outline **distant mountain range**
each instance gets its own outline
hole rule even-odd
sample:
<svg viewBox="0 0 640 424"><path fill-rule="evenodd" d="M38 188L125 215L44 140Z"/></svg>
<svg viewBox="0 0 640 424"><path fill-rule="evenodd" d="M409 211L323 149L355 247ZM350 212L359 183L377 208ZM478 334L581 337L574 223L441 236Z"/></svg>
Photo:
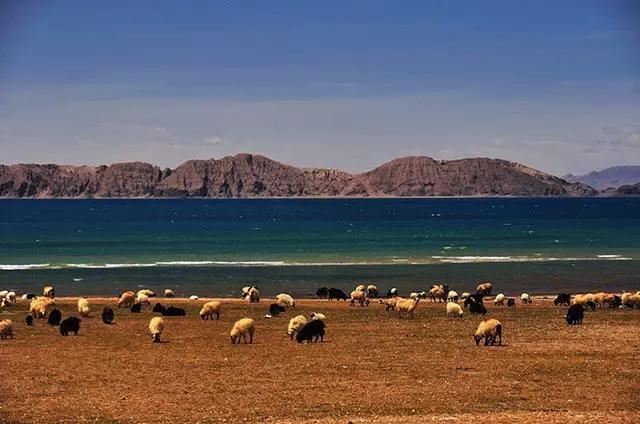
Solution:
<svg viewBox="0 0 640 424"><path fill-rule="evenodd" d="M584 175L578 176L569 174L562 177L569 182L577 182L582 183L599 190L605 190L609 188L617 188L624 185L632 185L640 183L640 166L615 166L598 171L594 171Z"/></svg>
<svg viewBox="0 0 640 424"><path fill-rule="evenodd" d="M440 161L427 157L406 157L393 160L367 172L356 174L331 169L299 168L281 163L260 155L240 154L219 159L190 160L174 169L163 169L147 163L137 162L97 166L40 165L36 164L0 165L0 198L82 198L193 197L229 198L274 197L364 197L457 196L594 196L597 191L579 182L569 182L521 164L498 159L474 158L446 161Z"/></svg>

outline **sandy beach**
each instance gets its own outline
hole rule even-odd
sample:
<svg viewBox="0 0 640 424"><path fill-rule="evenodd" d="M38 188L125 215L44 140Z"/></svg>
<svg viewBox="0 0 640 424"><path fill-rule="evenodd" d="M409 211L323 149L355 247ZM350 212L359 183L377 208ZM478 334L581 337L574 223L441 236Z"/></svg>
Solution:
<svg viewBox="0 0 640 424"><path fill-rule="evenodd" d="M443 304L421 301L414 320L400 320L376 302L367 307L349 307L348 303L304 299L278 318L264 318L271 300L265 298L257 306L225 298L220 321L202 321L197 314L205 300L157 299L164 304L187 308L187 317L166 317L167 327L160 344L153 344L146 325L154 314L148 309L137 315L115 307L115 298L89 298L93 313L82 321L80 336L63 337L42 318L29 328L23 323L29 307L25 300L1 311L0 317L14 320L15 339L0 341L3 374L0 380L0 422L182 423L189 422L358 423L410 423L448 421L511 422L515 420L557 422L636 421L640 420L640 372L638 368L640 317L638 310L601 308L586 314L583 326L567 326L563 318L567 307L555 307L550 300L537 298L533 305L518 305L514 308L489 306L490 315L504 324L504 347L476 347L471 335L482 318L466 315L459 319L446 317ZM328 315L325 343L298 344L285 334L289 318L314 311ZM254 345L231 345L228 333L235 319L252 316L258 324ZM76 315L76 298L57 298L63 316ZM116 324L104 325L99 315L105 305L115 308Z"/></svg>

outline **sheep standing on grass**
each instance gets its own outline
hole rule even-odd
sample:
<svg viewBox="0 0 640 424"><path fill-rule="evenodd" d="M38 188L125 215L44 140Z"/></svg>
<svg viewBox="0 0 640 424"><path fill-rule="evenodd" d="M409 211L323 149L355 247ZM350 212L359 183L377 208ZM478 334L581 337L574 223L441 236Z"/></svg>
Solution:
<svg viewBox="0 0 640 424"><path fill-rule="evenodd" d="M478 346L483 337L486 341L484 342L485 346L495 345L497 339L498 345L502 345L502 324L498 320L494 319L488 319L482 321L479 325L474 335L474 340Z"/></svg>
<svg viewBox="0 0 640 424"><path fill-rule="evenodd" d="M394 297L384 300L379 300L380 303L385 305L385 311L395 310L395 306L398 300L402 298L399 297Z"/></svg>
<svg viewBox="0 0 640 424"><path fill-rule="evenodd" d="M446 293L443 286L441 285L436 285L430 289L429 295L432 301L434 302L436 301L441 302L446 300Z"/></svg>
<svg viewBox="0 0 640 424"><path fill-rule="evenodd" d="M510 307L514 307L516 306L516 302L514 298L508 298L507 301L507 306Z"/></svg>
<svg viewBox="0 0 640 424"><path fill-rule="evenodd" d="M461 306L458 303L454 302L448 302L446 306L446 311L448 316L453 316L462 317L463 315L463 310Z"/></svg>
<svg viewBox="0 0 640 424"><path fill-rule="evenodd" d="M35 318L42 318L46 316L49 310L56 303L53 299L45 297L37 297L32 299L30 303L30 314Z"/></svg>
<svg viewBox="0 0 640 424"><path fill-rule="evenodd" d="M103 310L102 315L102 319L103 323L108 324L112 324L113 321L115 316L113 309L109 307L105 307Z"/></svg>
<svg viewBox="0 0 640 424"><path fill-rule="evenodd" d="M150 306L150 299L147 295L143 294L138 294L134 302L134 304L137 304L141 306L142 307L146 306Z"/></svg>
<svg viewBox="0 0 640 424"><path fill-rule="evenodd" d="M377 298L379 295L378 289L375 285L369 284L366 289L367 297L372 298Z"/></svg>
<svg viewBox="0 0 640 424"><path fill-rule="evenodd" d="M215 319L218 320L220 316L221 302L213 300L215 301L210 301L204 304L199 314L202 320L213 320L213 316L215 315Z"/></svg>
<svg viewBox="0 0 640 424"><path fill-rule="evenodd" d="M160 343L160 337L163 332L165 328L165 320L161 317L156 316L151 319L149 323L149 330L151 334L154 343Z"/></svg>
<svg viewBox="0 0 640 424"><path fill-rule="evenodd" d="M355 289L355 291L360 291L366 293L366 286L363 284L358 285Z"/></svg>
<svg viewBox="0 0 640 424"><path fill-rule="evenodd" d="M247 335L248 337L248 343L252 344L256 328L254 319L249 318L243 318L235 322L230 332L230 337L232 344L239 344L241 340L244 340L245 344L247 343Z"/></svg>
<svg viewBox="0 0 640 424"><path fill-rule="evenodd" d="M521 296L521 302L524 304L528 304L532 303L532 297L527 293L522 293Z"/></svg>
<svg viewBox="0 0 640 424"><path fill-rule="evenodd" d="M571 295L567 293L560 293L556 298L553 303L557 306L560 305L564 305L569 306L571 303Z"/></svg>
<svg viewBox="0 0 640 424"><path fill-rule="evenodd" d="M13 325L12 321L8 319L5 319L0 321L0 340L3 340L14 337L13 332Z"/></svg>
<svg viewBox="0 0 640 424"><path fill-rule="evenodd" d="M32 326L33 324L33 316L31 315L27 315L25 318L25 322L27 326Z"/></svg>
<svg viewBox="0 0 640 424"><path fill-rule="evenodd" d="M414 311L420 299L416 298L417 299L401 299L397 301L394 308L397 313L399 318L403 318L403 315L407 319L413 319L414 315Z"/></svg>
<svg viewBox="0 0 640 424"><path fill-rule="evenodd" d="M310 320L322 320L322 321L326 320L326 316L324 314L320 313L312 312L310 315Z"/></svg>
<svg viewBox="0 0 640 424"><path fill-rule="evenodd" d="M286 307L295 307L295 300L288 294L282 293L277 295L275 299L277 304Z"/></svg>
<svg viewBox="0 0 640 424"><path fill-rule="evenodd" d="M60 323L60 334L63 336L68 336L68 333L73 332L77 337L80 327L81 319L73 316L67 318Z"/></svg>
<svg viewBox="0 0 640 424"><path fill-rule="evenodd" d="M325 331L325 324L323 320L311 320L300 329L297 334L296 339L297 343L301 343L306 340L308 343L320 341L323 342Z"/></svg>
<svg viewBox="0 0 640 424"><path fill-rule="evenodd" d="M170 298L174 298L175 296L173 290L169 289L165 289L164 292L164 297Z"/></svg>
<svg viewBox="0 0 640 424"><path fill-rule="evenodd" d="M47 323L52 326L59 326L62 319L62 315L60 310L56 308L54 308L49 315Z"/></svg>
<svg viewBox="0 0 640 424"><path fill-rule="evenodd" d="M368 306L369 302L364 291L359 290L355 290L351 293L350 302L350 306L354 306L356 302L360 304L361 307Z"/></svg>
<svg viewBox="0 0 640 424"><path fill-rule="evenodd" d="M315 297L319 299L322 298L324 298L323 299L328 297L329 290L330 289L325 286L323 286L316 291Z"/></svg>
<svg viewBox="0 0 640 424"><path fill-rule="evenodd" d="M120 296L118 300L118 307L130 308L134 303L136 299L136 294L132 291L124 291Z"/></svg>
<svg viewBox="0 0 640 424"><path fill-rule="evenodd" d="M153 291L148 289L142 289L137 292L137 297L145 296L150 298L151 297L155 297L156 295L157 294Z"/></svg>
<svg viewBox="0 0 640 424"><path fill-rule="evenodd" d="M584 308L582 304L574 304L569 307L566 314L565 318L568 325L581 325L584 317Z"/></svg>
<svg viewBox="0 0 640 424"><path fill-rule="evenodd" d="M458 302L459 298L458 293L455 291L451 290L447 295L447 301L450 302Z"/></svg>
<svg viewBox="0 0 640 424"><path fill-rule="evenodd" d="M77 304L77 309L79 314L83 317L88 317L89 315L90 310L89 301L85 298L79 298Z"/></svg>
<svg viewBox="0 0 640 424"><path fill-rule="evenodd" d="M587 294L583 295L579 294L574 296L574 300L573 298L572 304L579 304L585 306L583 307L588 307L595 311L596 304L593 301L593 295L591 294Z"/></svg>
<svg viewBox="0 0 640 424"><path fill-rule="evenodd" d="M43 289L43 294L45 297L54 298L55 296L55 290L53 286L45 286Z"/></svg>
<svg viewBox="0 0 640 424"><path fill-rule="evenodd" d="M463 301L467 299L467 298L471 296L472 295L468 292L463 292L461 296L460 295L460 300L464 300Z"/></svg>
<svg viewBox="0 0 640 424"><path fill-rule="evenodd" d="M492 291L492 284L489 282L482 282L484 283L480 283L477 287L476 292L485 296L490 296Z"/></svg>
<svg viewBox="0 0 640 424"><path fill-rule="evenodd" d="M395 297L399 296L399 293L397 288L393 287L394 288L389 289L387 293L387 296L388 298Z"/></svg>
<svg viewBox="0 0 640 424"><path fill-rule="evenodd" d="M497 295L496 296L494 299L494 305L497 306L503 306L504 304L505 299L505 295L501 293Z"/></svg>
<svg viewBox="0 0 640 424"><path fill-rule="evenodd" d="M298 315L290 319L288 326L287 333L292 340L296 336L298 332L303 326L307 324L308 320L304 315Z"/></svg>
<svg viewBox="0 0 640 424"><path fill-rule="evenodd" d="M334 300L332 299L339 300L344 300L344 301L348 300L348 297L345 292L340 289L336 288L330 288L328 292L328 300Z"/></svg>

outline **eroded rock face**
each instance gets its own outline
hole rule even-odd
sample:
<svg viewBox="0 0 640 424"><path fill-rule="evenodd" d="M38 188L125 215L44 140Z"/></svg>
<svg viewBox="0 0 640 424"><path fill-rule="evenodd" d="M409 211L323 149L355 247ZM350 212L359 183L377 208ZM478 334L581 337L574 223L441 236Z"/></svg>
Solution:
<svg viewBox="0 0 640 424"><path fill-rule="evenodd" d="M396 159L368 172L353 175L339 170L299 168L277 162L260 155L239 154L216 160L189 160L173 170L164 169L142 162L122 163L99 167L23 164L0 167L0 197L7 197L200 197L300 197L343 196L363 197L370 196L467 196L496 195L529 196L593 196L597 192L586 185L571 183L520 164L502 160L479 158L450 161L439 161L426 157L411 157Z"/></svg>

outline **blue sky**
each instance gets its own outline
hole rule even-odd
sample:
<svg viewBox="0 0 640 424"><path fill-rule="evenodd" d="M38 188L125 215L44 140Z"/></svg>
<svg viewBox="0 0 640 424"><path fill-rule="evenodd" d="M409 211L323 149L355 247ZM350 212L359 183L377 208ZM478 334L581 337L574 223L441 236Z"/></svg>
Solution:
<svg viewBox="0 0 640 424"><path fill-rule="evenodd" d="M142 160L170 167L192 158L208 158L243 152L261 153L290 164L364 171L397 156L426 155L443 159L474 156L497 157L514 160L557 174L578 173L619 164L640 164L640 3L633 1L335 1L210 1L194 2L136 1L0 1L0 143L2 163L37 162L92 164Z"/></svg>

